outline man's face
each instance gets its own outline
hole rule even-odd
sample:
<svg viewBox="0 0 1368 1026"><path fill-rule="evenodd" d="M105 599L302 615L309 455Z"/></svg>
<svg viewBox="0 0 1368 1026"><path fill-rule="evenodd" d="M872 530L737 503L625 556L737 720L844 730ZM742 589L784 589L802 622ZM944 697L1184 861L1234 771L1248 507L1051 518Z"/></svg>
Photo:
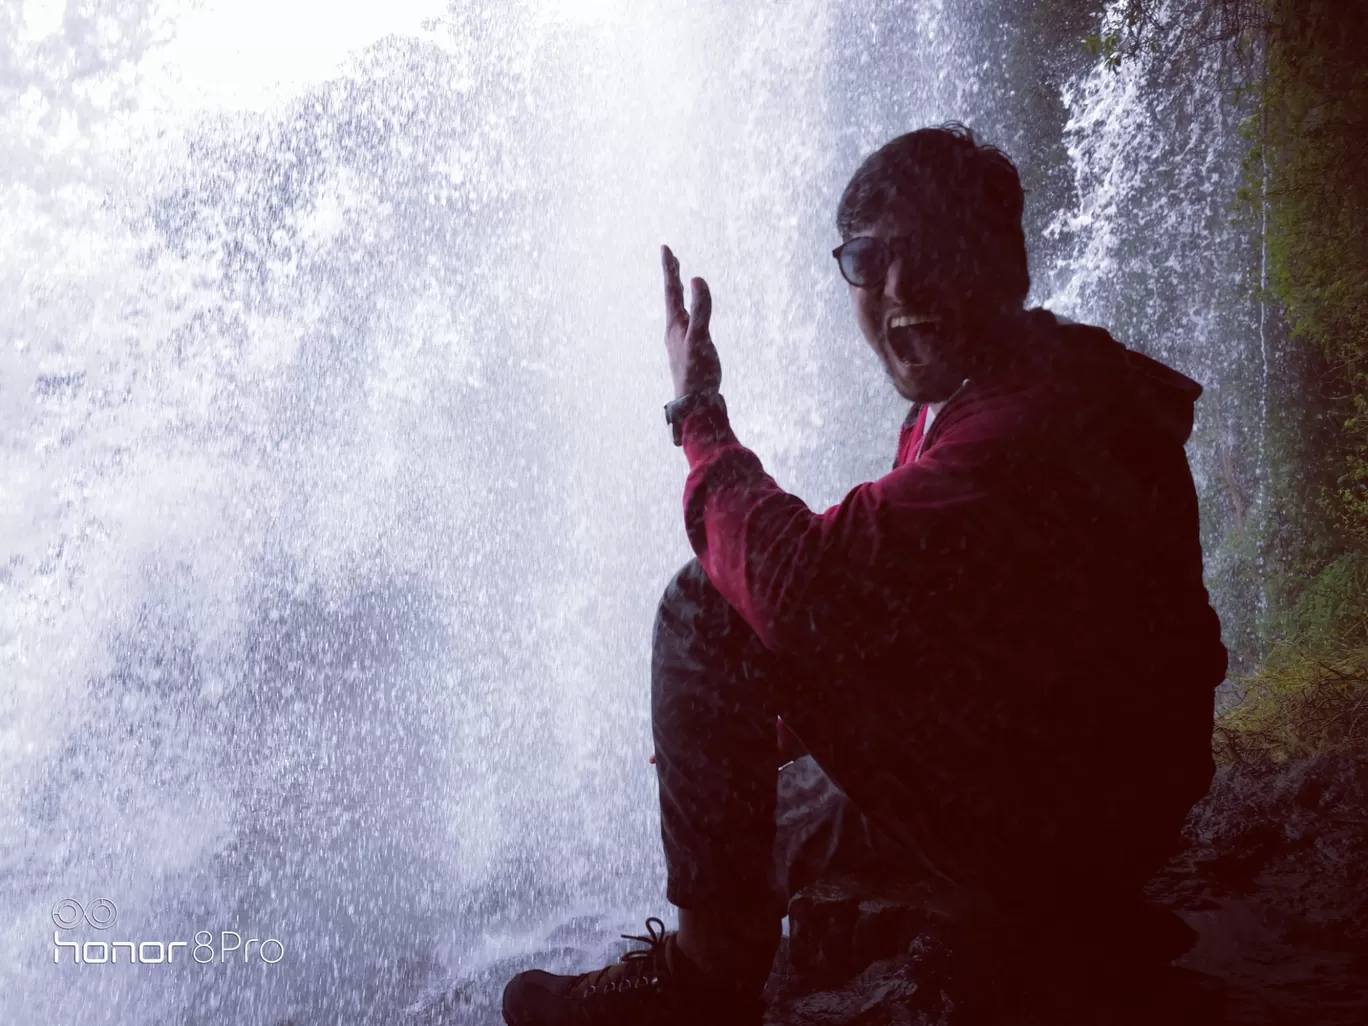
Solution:
<svg viewBox="0 0 1368 1026"><path fill-rule="evenodd" d="M909 260L896 248L883 282L864 287L849 286L856 318L865 339L882 361L898 393L908 400L933 403L948 399L966 378L968 338L963 308L964 294L944 279L930 280L924 272L925 261ZM868 235L886 240L903 236L922 237L924 223L913 210L893 210L855 232L856 236Z"/></svg>

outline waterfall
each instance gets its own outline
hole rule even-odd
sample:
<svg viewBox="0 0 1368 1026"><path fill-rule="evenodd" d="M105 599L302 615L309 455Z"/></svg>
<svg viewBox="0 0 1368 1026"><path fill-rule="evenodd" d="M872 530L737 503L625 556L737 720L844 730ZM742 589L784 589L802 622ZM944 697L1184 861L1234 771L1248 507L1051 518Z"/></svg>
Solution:
<svg viewBox="0 0 1368 1026"><path fill-rule="evenodd" d="M1113 69L1105 60L1064 84L1062 95L1069 114L1063 135L1074 180L1074 198L1057 211L1045 234L1064 243L1046 303L1061 313L1108 327L1119 340L1192 376L1205 386L1189 454L1201 500L1208 583L1236 666L1244 669L1259 648L1260 614L1268 610L1263 585L1278 512L1270 497L1270 457L1266 441L1270 396L1269 323L1258 292L1263 284L1262 214L1238 203L1248 142L1240 129L1253 109L1248 96L1232 88L1243 69L1229 50L1191 45L1195 5L1169 4L1155 9L1164 27L1158 52L1132 57ZM1124 3L1110 4L1102 30L1117 26L1126 14Z"/></svg>
<svg viewBox="0 0 1368 1026"><path fill-rule="evenodd" d="M781 482L820 509L889 465L902 410L859 338L829 252L838 193L862 153L908 128L960 117L1019 156L1030 186L1037 295L1227 392L1243 381L1239 279L1248 243L1226 229L1236 114L1207 105L1218 87L1200 73L1182 90L1129 70L1051 71L1063 86L1037 95L1008 79L1040 59L1016 16L992 19L989 0L703 3L594 0L410 6L411 21L345 36L346 12L286 3L203 12L143 0L77 9L27 3L0 13L0 129L7 153L0 182L0 375L5 550L0 568L0 1020L15 1022L415 1023L454 1001L459 1021L488 1019L500 969L536 951L552 966L592 965L621 928L666 910L650 754L648 660L653 605L687 551L678 508L685 468L660 416L667 393L657 246L666 241L714 289L714 329L736 430ZM244 82L212 41L269 38L274 17L305 39L335 29L346 42L341 67L315 55L278 88ZM1251 426L1206 404L1195 454L1214 533L1225 523L1219 447L1242 445ZM170 944L173 964L74 964L73 943ZM200 89L179 45L192 36L228 78ZM1063 28L1051 54L1076 45ZM1254 473L1237 459L1236 488Z"/></svg>

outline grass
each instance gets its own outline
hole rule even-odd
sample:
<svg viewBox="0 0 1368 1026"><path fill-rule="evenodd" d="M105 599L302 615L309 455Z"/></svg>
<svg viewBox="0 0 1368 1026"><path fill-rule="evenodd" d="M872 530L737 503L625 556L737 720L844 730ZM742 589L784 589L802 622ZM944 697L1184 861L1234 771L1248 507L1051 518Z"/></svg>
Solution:
<svg viewBox="0 0 1368 1026"><path fill-rule="evenodd" d="M1368 752L1368 554L1346 553L1327 565L1305 585L1291 610L1271 628L1279 640L1255 672L1235 681L1241 687L1241 699L1218 717L1213 742L1219 764L1256 759L1286 760L1333 752Z"/></svg>
<svg viewBox="0 0 1368 1026"><path fill-rule="evenodd" d="M1283 761L1336 752L1368 752L1368 644L1320 652L1290 645L1275 651L1254 674L1238 682L1243 685L1243 699L1218 718L1212 743L1218 764L1259 760Z"/></svg>

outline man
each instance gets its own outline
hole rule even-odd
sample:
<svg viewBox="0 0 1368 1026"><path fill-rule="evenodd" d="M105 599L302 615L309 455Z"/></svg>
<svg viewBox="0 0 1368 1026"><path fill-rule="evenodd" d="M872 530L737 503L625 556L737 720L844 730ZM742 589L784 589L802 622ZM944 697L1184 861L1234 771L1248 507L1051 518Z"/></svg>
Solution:
<svg viewBox="0 0 1368 1026"><path fill-rule="evenodd" d="M676 396L666 414L691 464L684 497L685 528L696 556L664 593L653 638L653 722L670 901L680 909L677 935L648 920L649 948L580 978L523 972L504 991L509 1026L585 1023L757 1023L785 907L774 874L776 714L879 833L905 850L907 863L971 896L992 922L1059 941L1100 923L1137 924L1140 888L1169 854L1188 810L1210 785L1213 694L1227 663L1203 581L1196 497L1184 450L1199 385L1117 343L1102 329L1063 324L1044 310L1023 310L1028 284L1019 177L1010 160L957 124L902 135L863 161L841 197L836 220L844 243L834 251L862 334L911 408L899 440L894 470L820 515L782 490L732 432L720 393L721 365L709 334L710 293L696 277L687 311L676 258L665 248L666 345Z"/></svg>

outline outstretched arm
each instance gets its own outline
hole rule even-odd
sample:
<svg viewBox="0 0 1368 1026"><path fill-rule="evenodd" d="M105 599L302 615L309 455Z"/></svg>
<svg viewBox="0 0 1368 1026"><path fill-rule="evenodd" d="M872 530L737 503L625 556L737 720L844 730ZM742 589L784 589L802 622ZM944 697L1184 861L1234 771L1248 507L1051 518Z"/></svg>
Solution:
<svg viewBox="0 0 1368 1026"><path fill-rule="evenodd" d="M772 651L789 655L817 655L835 640L857 642L851 631L864 635L905 625L899 605L944 585L958 567L983 508L982 466L993 450L983 439L945 437L922 461L852 490L841 503L818 515L764 472L759 458L737 440L722 409L710 405L690 414L683 424L683 445L691 467L683 509L690 543L713 583ZM711 300L703 279L693 279L693 314L685 310L677 260L665 248L666 343L678 395L686 393L700 380L720 381L720 368L708 328ZM716 368L712 378L699 369Z"/></svg>

